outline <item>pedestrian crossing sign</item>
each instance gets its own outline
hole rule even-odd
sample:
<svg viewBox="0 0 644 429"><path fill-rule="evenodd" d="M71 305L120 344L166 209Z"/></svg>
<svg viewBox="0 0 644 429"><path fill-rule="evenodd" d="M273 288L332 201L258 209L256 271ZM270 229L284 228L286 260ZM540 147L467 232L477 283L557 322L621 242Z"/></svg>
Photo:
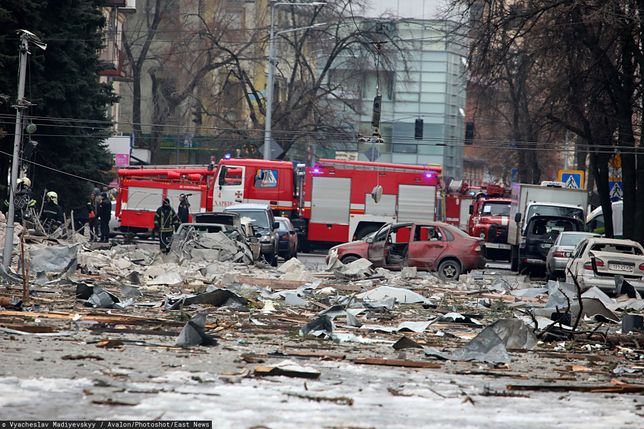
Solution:
<svg viewBox="0 0 644 429"><path fill-rule="evenodd" d="M559 170L558 181L563 183L565 188L576 189L583 189L585 185L585 172L582 170Z"/></svg>
<svg viewBox="0 0 644 429"><path fill-rule="evenodd" d="M623 197L622 182L620 181L609 181L609 193L611 201L618 201L622 199Z"/></svg>

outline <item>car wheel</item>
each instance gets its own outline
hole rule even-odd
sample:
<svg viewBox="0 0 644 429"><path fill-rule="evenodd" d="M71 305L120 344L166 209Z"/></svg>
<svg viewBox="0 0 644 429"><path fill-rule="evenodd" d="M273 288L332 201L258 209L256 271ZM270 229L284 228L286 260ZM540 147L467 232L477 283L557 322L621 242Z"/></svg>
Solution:
<svg viewBox="0 0 644 429"><path fill-rule="evenodd" d="M443 280L458 280L461 273L461 267L459 262L455 260L445 260L439 265L438 269L438 273L439 277Z"/></svg>
<svg viewBox="0 0 644 429"><path fill-rule="evenodd" d="M350 256L346 256L341 259L341 262L346 265L359 259L358 257L353 255L348 255Z"/></svg>

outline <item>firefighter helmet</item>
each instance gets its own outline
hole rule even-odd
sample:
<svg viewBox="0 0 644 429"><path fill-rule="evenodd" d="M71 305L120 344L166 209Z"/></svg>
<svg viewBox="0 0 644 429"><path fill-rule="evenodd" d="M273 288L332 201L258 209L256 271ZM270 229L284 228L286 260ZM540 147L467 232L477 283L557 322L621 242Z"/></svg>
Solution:
<svg viewBox="0 0 644 429"><path fill-rule="evenodd" d="M57 193L53 191L49 191L46 195L46 200L49 201L54 202L56 205L57 203L58 197Z"/></svg>
<svg viewBox="0 0 644 429"><path fill-rule="evenodd" d="M20 185L22 184L25 187L31 187L31 183L32 184L30 179L26 177L18 179L17 184Z"/></svg>

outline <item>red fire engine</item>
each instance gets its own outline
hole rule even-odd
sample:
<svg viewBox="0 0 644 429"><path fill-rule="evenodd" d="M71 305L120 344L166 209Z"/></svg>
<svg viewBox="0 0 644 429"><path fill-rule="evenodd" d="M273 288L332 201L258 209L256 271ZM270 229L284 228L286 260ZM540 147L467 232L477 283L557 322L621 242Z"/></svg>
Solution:
<svg viewBox="0 0 644 429"><path fill-rule="evenodd" d="M436 219L436 197L442 168L434 166L422 166L322 159L314 167L306 169L302 216L305 222L307 240L315 242L343 242L359 238L378 229L386 222L431 221Z"/></svg>
<svg viewBox="0 0 644 429"><path fill-rule="evenodd" d="M442 168L435 166L419 166L351 161L321 160L311 169L288 162L250 159L223 159L214 171L200 168L183 168L127 169L119 171L120 190L115 214L121 219L121 226L135 231L152 228L154 212L159 205L162 197L170 197L173 205L178 204L178 194L191 192L191 211L219 211L234 203L268 203L273 210L291 218L298 229L303 243L310 242L338 243L361 237L377 229L386 222L423 221L436 220L436 197Z"/></svg>
<svg viewBox="0 0 644 429"><path fill-rule="evenodd" d="M204 168L203 166L196 167L184 166L174 168L164 167L122 169L118 171L119 181L119 192L116 204L115 212L120 221L121 230L125 231L141 233L153 228L155 212L160 205L163 198L169 198L173 206L178 205L180 193L189 195L191 206L190 213L209 211L212 206L212 194L213 178L216 170Z"/></svg>

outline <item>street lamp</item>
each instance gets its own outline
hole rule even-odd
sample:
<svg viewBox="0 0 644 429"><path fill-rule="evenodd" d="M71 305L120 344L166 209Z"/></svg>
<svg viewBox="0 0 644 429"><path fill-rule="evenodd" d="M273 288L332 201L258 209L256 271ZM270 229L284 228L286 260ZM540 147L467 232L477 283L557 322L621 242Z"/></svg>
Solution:
<svg viewBox="0 0 644 429"><path fill-rule="evenodd" d="M318 27L326 24L317 24L310 26L285 30L275 33L274 28L274 20L275 10L277 6L287 5L294 6L324 6L327 2L296 3L284 2L275 2L271 4L271 20L269 40L269 65L266 92L266 105L265 128L263 158L269 160L271 159L271 153L270 148L272 137L272 120L273 88L275 61L275 36L282 34Z"/></svg>

